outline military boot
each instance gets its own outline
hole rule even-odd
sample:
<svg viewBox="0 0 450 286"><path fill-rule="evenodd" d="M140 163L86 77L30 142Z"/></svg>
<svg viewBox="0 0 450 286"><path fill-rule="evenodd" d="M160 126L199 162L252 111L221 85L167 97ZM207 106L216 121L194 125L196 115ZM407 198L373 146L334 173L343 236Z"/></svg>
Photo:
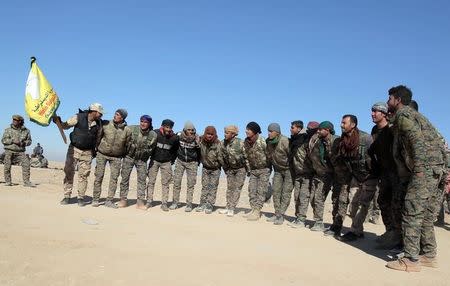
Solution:
<svg viewBox="0 0 450 286"><path fill-rule="evenodd" d="M420 255L419 258L419 262L421 266L434 268L438 268L437 260L436 257L432 258L429 258L423 255Z"/></svg>
<svg viewBox="0 0 450 286"><path fill-rule="evenodd" d="M169 209L166 203L162 203L161 205L161 209L166 212L170 210Z"/></svg>
<svg viewBox="0 0 450 286"><path fill-rule="evenodd" d="M147 202L145 206L145 207L147 210L151 208L152 206L152 200L148 200L147 198Z"/></svg>
<svg viewBox="0 0 450 286"><path fill-rule="evenodd" d="M299 218L298 218L293 221L294 222L289 222L288 225L293 228L302 228L306 227L305 222L303 219Z"/></svg>
<svg viewBox="0 0 450 286"><path fill-rule="evenodd" d="M63 198L60 202L61 205L68 205L70 202L70 198Z"/></svg>
<svg viewBox="0 0 450 286"><path fill-rule="evenodd" d="M187 203L186 207L185 208L185 212L191 212L193 208L192 205L192 203Z"/></svg>
<svg viewBox="0 0 450 286"><path fill-rule="evenodd" d="M251 214L248 215L247 218L248 221L256 221L260 219L260 210L258 209L253 209L251 213Z"/></svg>
<svg viewBox="0 0 450 286"><path fill-rule="evenodd" d="M283 215L277 215L275 221L274 220L274 225L282 225L284 223L284 219Z"/></svg>
<svg viewBox="0 0 450 286"><path fill-rule="evenodd" d="M83 207L86 205L86 201L85 203L84 198L78 198L77 201L79 207Z"/></svg>
<svg viewBox="0 0 450 286"><path fill-rule="evenodd" d="M196 212L201 212L205 211L206 205L207 204L199 204L195 209Z"/></svg>
<svg viewBox="0 0 450 286"><path fill-rule="evenodd" d="M420 261L413 261L409 259L404 257L395 261L388 262L385 267L392 269L401 271L412 272L420 272L421 270L421 266L419 262Z"/></svg>
<svg viewBox="0 0 450 286"><path fill-rule="evenodd" d="M103 205L106 207L116 209L119 207L111 200L106 200L105 204Z"/></svg>
<svg viewBox="0 0 450 286"><path fill-rule="evenodd" d="M178 203L176 202L172 202L172 203L169 208L170 210L174 210L178 208Z"/></svg>
<svg viewBox="0 0 450 286"><path fill-rule="evenodd" d="M316 221L312 227L311 226L311 231L318 231L322 232L325 231L325 228L322 222L320 221Z"/></svg>
<svg viewBox="0 0 450 286"><path fill-rule="evenodd" d="M141 210L145 210L147 209L145 203L144 204L144 200L140 199L137 199L136 206L136 208Z"/></svg>
<svg viewBox="0 0 450 286"><path fill-rule="evenodd" d="M28 187L33 188L37 186L33 183L29 181L27 183L26 181L23 185L26 187Z"/></svg>
<svg viewBox="0 0 450 286"><path fill-rule="evenodd" d="M127 199L125 198L121 198L118 204L119 209L120 208L124 208L127 207Z"/></svg>
<svg viewBox="0 0 450 286"><path fill-rule="evenodd" d="M99 204L100 206L99 200L94 199L92 202L92 207L99 207Z"/></svg>
<svg viewBox="0 0 450 286"><path fill-rule="evenodd" d="M206 214L210 214L212 213L214 208L211 204L207 203L205 207L205 212Z"/></svg>

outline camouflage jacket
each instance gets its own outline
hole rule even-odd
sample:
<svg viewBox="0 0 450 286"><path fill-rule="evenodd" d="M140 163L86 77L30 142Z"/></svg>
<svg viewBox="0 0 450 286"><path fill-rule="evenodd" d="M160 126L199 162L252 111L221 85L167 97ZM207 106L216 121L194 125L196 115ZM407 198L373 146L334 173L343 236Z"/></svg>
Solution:
<svg viewBox="0 0 450 286"><path fill-rule="evenodd" d="M200 156L203 167L207 169L214 170L220 169L223 164L222 146L220 142L221 141L218 141L214 143L206 143L200 140L200 144L199 142L201 156Z"/></svg>
<svg viewBox="0 0 450 286"><path fill-rule="evenodd" d="M22 126L17 128L12 125L5 129L2 139L2 141L5 150L8 150L16 152L25 152L26 146L30 146L32 142L30 131L26 127Z"/></svg>
<svg viewBox="0 0 450 286"><path fill-rule="evenodd" d="M334 173L334 162L333 157L335 153L335 141L339 137L331 134L327 137L322 140L317 133L310 139L308 146L308 156L310 160L312 168L316 176L323 176L328 173ZM322 160L320 152L320 145L323 141L324 147L324 156Z"/></svg>
<svg viewBox="0 0 450 286"><path fill-rule="evenodd" d="M251 170L256 170L266 168L270 168L270 164L267 158L266 142L264 138L257 133L257 138L253 145L249 144L248 140L244 140L244 147L248 162Z"/></svg>
<svg viewBox="0 0 450 286"><path fill-rule="evenodd" d="M239 138L236 137L228 142L225 140L222 141L222 152L224 165L223 163L223 169L226 171L230 169L236 169L245 168L248 172L250 169L244 147L243 141Z"/></svg>
<svg viewBox="0 0 450 286"><path fill-rule="evenodd" d="M398 175L401 177L408 177L412 172L417 173L422 172L428 167L435 167L440 168L442 173L445 173L446 153L443 138L433 125L429 121L426 117L408 106L405 106L397 111L393 119L393 131L394 135L393 150L394 159L397 166Z"/></svg>
<svg viewBox="0 0 450 286"><path fill-rule="evenodd" d="M300 176L307 176L313 174L312 164L310 159L308 155L309 151L309 144L311 137L305 134L300 134L307 136L301 144L301 145L296 148L290 148L290 155L291 159L290 164L291 169L295 177Z"/></svg>
<svg viewBox="0 0 450 286"><path fill-rule="evenodd" d="M371 158L369 153L369 149L372 143L372 137L367 133L359 129L359 138L358 155L355 157L346 157L338 152L335 163L335 165L345 165L348 173L359 182L363 182L367 180L371 174L371 166L372 168Z"/></svg>
<svg viewBox="0 0 450 286"><path fill-rule="evenodd" d="M103 121L103 128L100 143L98 147L98 151L104 155L108 156L117 157L124 157L127 153L131 138L131 131L129 128L125 128L127 124L124 122L120 124L117 124L112 121Z"/></svg>
<svg viewBox="0 0 450 286"><path fill-rule="evenodd" d="M131 126L127 126L126 129L128 128L131 132L131 139L127 148L128 150L127 157L137 160L147 161L151 155L155 147L157 135L155 131L151 130L142 131L139 125L133 125Z"/></svg>
<svg viewBox="0 0 450 286"><path fill-rule="evenodd" d="M289 139L281 134L277 139L278 142L272 144L270 139L266 139L267 147L267 152L269 160L275 171L281 172L289 169Z"/></svg>

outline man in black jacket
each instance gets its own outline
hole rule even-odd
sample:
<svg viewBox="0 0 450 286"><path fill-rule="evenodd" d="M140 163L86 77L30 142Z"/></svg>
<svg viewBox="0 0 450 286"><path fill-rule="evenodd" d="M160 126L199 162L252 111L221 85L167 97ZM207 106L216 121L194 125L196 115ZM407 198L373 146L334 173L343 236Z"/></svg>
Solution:
<svg viewBox="0 0 450 286"><path fill-rule="evenodd" d="M84 198L91 169L91 163L97 148L102 126L100 120L104 112L102 105L98 103L94 103L90 105L88 110L81 111L62 124L63 128L66 129L74 128L70 136L71 143L68 148L64 170L65 175L64 180L64 197L60 203L63 205L69 204L69 202L73 187L73 181L76 167L78 167L78 206L84 206L85 204ZM54 118L53 121L56 122L59 118Z"/></svg>
<svg viewBox="0 0 450 286"><path fill-rule="evenodd" d="M147 202L146 207L149 208L152 206L153 196L156 179L159 169L161 169L162 199L161 209L164 211L169 211L167 204L169 192L169 184L172 179L172 169L171 165L175 162L179 145L179 138L173 131L174 122L169 119L163 120L160 128L155 131L157 135L157 140L156 147L150 161L148 173L149 179L147 188Z"/></svg>

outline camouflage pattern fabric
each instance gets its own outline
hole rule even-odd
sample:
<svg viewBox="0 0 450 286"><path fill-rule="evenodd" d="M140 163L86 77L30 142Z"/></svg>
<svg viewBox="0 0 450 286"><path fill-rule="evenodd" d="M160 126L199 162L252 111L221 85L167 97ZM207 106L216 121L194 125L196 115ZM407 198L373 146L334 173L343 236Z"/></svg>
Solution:
<svg viewBox="0 0 450 286"><path fill-rule="evenodd" d="M65 175L63 183L64 187L64 197L69 199L72 193L75 171L78 166L78 198L83 199L86 193L87 188L88 180L91 170L92 155L92 151L88 150L84 151L77 148L70 144L66 155L66 159L65 163L64 170Z"/></svg>
<svg viewBox="0 0 450 286"><path fill-rule="evenodd" d="M102 190L102 184L105 172L106 164L109 163L110 169L110 178L109 183L107 200L113 200L117 187L118 178L120 174L122 158L117 157L107 156L101 153L98 153L96 158L95 179L94 181L93 200L97 202L100 198Z"/></svg>

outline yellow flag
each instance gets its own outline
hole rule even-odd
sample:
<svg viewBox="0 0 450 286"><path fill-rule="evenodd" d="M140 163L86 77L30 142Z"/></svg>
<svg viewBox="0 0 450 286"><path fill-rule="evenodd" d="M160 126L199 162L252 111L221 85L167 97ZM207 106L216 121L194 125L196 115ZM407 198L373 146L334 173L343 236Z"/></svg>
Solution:
<svg viewBox="0 0 450 286"><path fill-rule="evenodd" d="M31 63L31 69L28 76L25 93L25 110L31 120L42 126L48 126L60 103L58 96L38 66L34 57L33 56Z"/></svg>

